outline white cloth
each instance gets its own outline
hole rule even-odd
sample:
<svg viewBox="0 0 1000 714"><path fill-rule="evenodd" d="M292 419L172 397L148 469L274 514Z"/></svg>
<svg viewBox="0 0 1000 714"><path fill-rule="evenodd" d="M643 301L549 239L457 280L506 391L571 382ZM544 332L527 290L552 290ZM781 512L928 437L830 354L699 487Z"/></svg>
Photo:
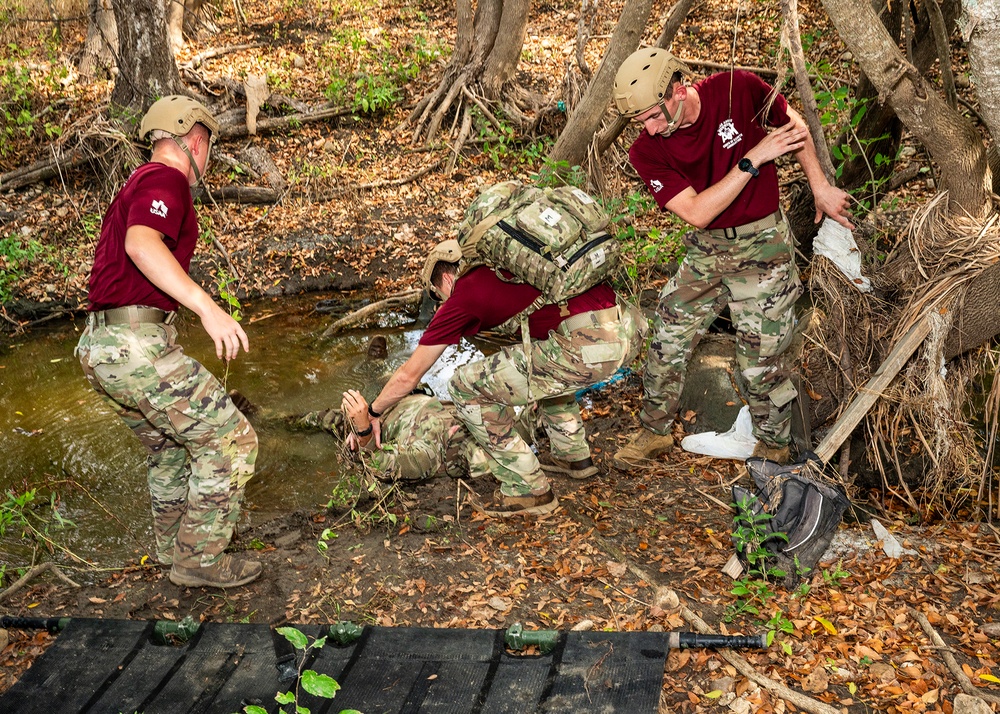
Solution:
<svg viewBox="0 0 1000 714"><path fill-rule="evenodd" d="M713 431L686 436L681 442L681 447L688 452L706 455L718 458L724 458L744 460L752 456L757 440L752 433L752 420L750 415L749 406L744 405L738 414L733 426L726 432L721 434Z"/></svg>
<svg viewBox="0 0 1000 714"><path fill-rule="evenodd" d="M871 288L869 279L863 276L861 272L861 254L850 230L828 217L825 217L813 242L813 250L815 254L824 256L831 260L850 281L862 292L869 292Z"/></svg>

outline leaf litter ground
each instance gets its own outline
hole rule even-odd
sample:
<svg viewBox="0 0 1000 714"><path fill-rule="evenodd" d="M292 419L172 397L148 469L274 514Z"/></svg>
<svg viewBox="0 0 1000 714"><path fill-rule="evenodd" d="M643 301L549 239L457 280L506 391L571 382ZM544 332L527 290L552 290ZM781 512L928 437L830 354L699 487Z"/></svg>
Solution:
<svg viewBox="0 0 1000 714"><path fill-rule="evenodd" d="M849 712L949 711L960 686L916 617L921 612L946 641L971 687L995 698L999 694L996 619L1000 534L988 523L909 526L894 502L880 503L883 521L913 554L888 560L865 524L844 525L829 559L795 593L779 589L760 617L740 616L727 623L732 583L718 571L730 554L729 487L743 474L740 465L691 455L676 448L645 468L628 473L613 469L609 458L636 426L640 386L630 381L595 396L587 425L600 475L587 482L554 478L562 508L546 518L498 521L477 516L464 504L458 483L444 478L393 495L395 526L376 524L336 511L298 512L263 524L248 512L234 547L251 548L266 568L259 582L227 593L174 587L161 567L148 564L73 576L85 583L79 590L43 577L7 601L4 610L12 615L179 619L188 614L207 620L296 624L350 619L363 624L398 626L569 628L584 622L611 630L691 629L662 589L670 588L720 632L760 632L778 611L793 627L764 652L745 655L758 672ZM390 293L409 285L428 245L445 236L461 210L482 186L535 167L486 143L467 156L450 178L433 172L411 183L331 194L331 190L408 177L440 158L432 152L412 149L398 127L404 108L378 118L303 125L288 133L258 137L286 176L299 175L294 192L277 207L205 207L208 225L242 272L244 294L278 295L312 289ZM84 173L65 176L65 184L0 195L0 210L18 216L4 227L40 239L57 253L22 278L18 296L33 315L55 307L80 309L94 243L92 218L99 215L107 194ZM266 39L271 49L239 52L207 63L203 72L239 78L260 70L301 101L318 102L329 78L312 59L317 43L331 36L340 19L317 21L303 3L244 2L252 19L248 34L223 21L214 46ZM664 675L662 711L790 712L793 707L760 688L711 650L673 652ZM683 56L727 61L735 26L741 33L738 63L771 66L779 15L776 8L750 13L736 3L706 2L695 8L674 47ZM575 7L543 7L533 19L521 68L533 87L553 92L572 41ZM1 655L0 690L8 687L53 638L45 633L11 632ZM402 33L394 3L341 19L367 32L378 26ZM421 27L445 46L450 45L451 7L427 5ZM814 29L817 50L835 62L843 50L823 32L825 17L804 4L803 25ZM102 100L100 86L84 90L69 102L68 124ZM205 245L196 261L196 276L208 285L223 260ZM432 86L436 73L428 67L406 89L410 103ZM612 32L621 4L612 2L600 15L595 38ZM216 168L209 183L220 186L239 179ZM337 534L320 553L316 540L331 526ZM36 158L29 147L2 170ZM600 55L593 42L587 50L593 67ZM656 3L653 17L664 16L668 3ZM492 484L471 484L485 494Z"/></svg>

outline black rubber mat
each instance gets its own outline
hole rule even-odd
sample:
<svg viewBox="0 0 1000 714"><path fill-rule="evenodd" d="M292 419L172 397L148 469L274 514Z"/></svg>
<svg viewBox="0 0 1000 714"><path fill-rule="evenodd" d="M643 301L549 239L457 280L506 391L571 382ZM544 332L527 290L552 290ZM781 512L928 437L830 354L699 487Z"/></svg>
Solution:
<svg viewBox="0 0 1000 714"><path fill-rule="evenodd" d="M299 703L315 714L335 714L345 709L356 709L366 714L524 714L528 712L656 712L668 647L666 633L560 632L551 653L521 657L504 650L504 630L483 630L365 627L359 639L343 647L330 641L314 655L306 668L334 677L342 687L332 701L300 693ZM288 690L295 682L280 682L271 630L265 625L205 623L187 643L173 646L153 643L153 623L139 621L72 619L50 647L0 699L0 712L24 714L125 714L236 713L253 703L271 712L280 711L273 695ZM312 638L326 634L328 626L311 625L297 628Z"/></svg>

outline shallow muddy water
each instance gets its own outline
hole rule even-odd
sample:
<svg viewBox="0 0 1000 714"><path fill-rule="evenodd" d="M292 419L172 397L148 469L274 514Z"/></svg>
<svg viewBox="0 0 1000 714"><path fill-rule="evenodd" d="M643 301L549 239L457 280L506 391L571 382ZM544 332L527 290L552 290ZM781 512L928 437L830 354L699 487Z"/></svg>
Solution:
<svg viewBox="0 0 1000 714"><path fill-rule="evenodd" d="M134 436L87 383L73 352L85 319L81 318L37 328L28 335L0 340L0 492L19 494L37 486L39 496L57 495L60 513L76 526L53 533L54 540L84 558L110 565L152 551L148 492L145 483L145 453ZM248 486L243 518L260 523L288 510L322 508L338 479L337 444L330 435L286 429L280 417L339 405L343 390L358 387L371 399L384 377L404 361L416 345L422 331L405 316L390 316L385 322L402 324L349 333L323 342L317 338L332 319L313 310L317 296L245 304L244 327L249 335L251 351L231 364L228 375L196 317L186 312L179 329L184 350L245 396L261 411L252 419L261 441L256 474ZM445 395L447 380L454 368L480 354L465 342L447 351L426 380L438 395ZM18 529L12 526L0 541L0 564L25 565L31 557ZM365 361L368 340L377 333L387 337L388 358L379 364Z"/></svg>

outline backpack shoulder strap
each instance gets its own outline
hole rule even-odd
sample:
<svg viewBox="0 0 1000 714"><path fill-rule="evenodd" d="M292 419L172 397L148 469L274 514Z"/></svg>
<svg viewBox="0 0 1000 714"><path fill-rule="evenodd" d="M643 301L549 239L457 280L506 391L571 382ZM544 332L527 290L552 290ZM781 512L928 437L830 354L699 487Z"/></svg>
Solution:
<svg viewBox="0 0 1000 714"><path fill-rule="evenodd" d="M462 246L463 257L467 260L471 259L476 255L477 245L487 231L501 221L503 216L502 211L496 211L477 223L470 232L467 239Z"/></svg>

